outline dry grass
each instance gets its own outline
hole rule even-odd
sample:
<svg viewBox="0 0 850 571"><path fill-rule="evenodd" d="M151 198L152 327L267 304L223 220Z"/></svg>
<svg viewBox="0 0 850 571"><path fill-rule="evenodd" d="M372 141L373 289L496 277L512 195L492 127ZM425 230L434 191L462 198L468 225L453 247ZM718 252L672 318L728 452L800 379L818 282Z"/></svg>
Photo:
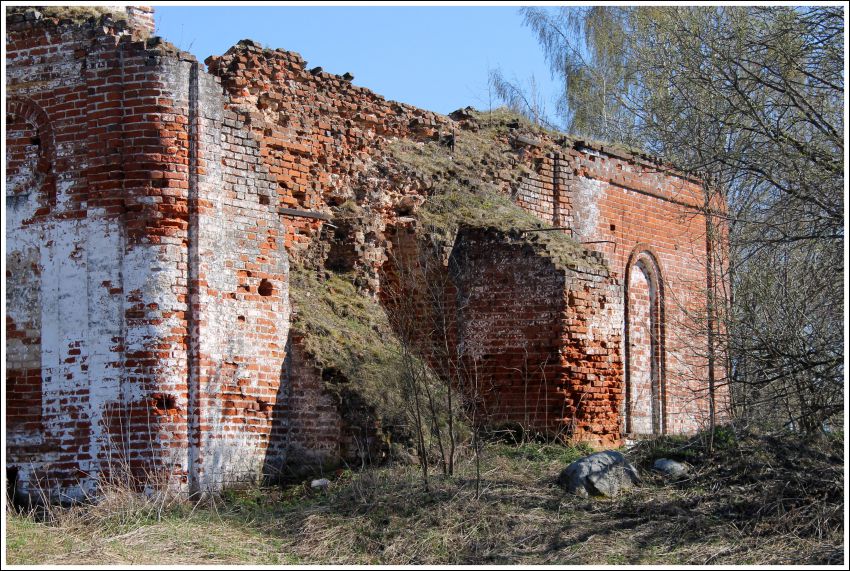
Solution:
<svg viewBox="0 0 850 571"><path fill-rule="evenodd" d="M389 419L400 415L404 408L397 391L398 377L403 368L401 361L402 350L383 308L371 298L358 292L350 276L323 271L322 280L312 271L293 265L290 274L290 296L294 310L292 331L302 337L306 351L319 367L332 373L327 376L331 378L341 375L346 381L345 388L357 393L381 415ZM327 388L332 391L340 390L340 386L331 382Z"/></svg>
<svg viewBox="0 0 850 571"><path fill-rule="evenodd" d="M629 452L645 478L640 488L617 499L582 499L566 495L553 483L561 468L585 451L544 444L489 444L484 453L483 493L475 499L471 458L462 461L454 478L433 477L430 492L424 491L416 466L388 466L355 473L347 472L333 481L327 493L317 493L304 486L226 493L222 499L199 506L171 506L161 518L119 527L96 518L81 526L59 517L49 526L21 516L7 516L8 564L136 563L487 564L840 564L843 556L843 456L840 442L813 447L796 440L747 437L724 443L708 455L701 441L670 440L642 445ZM655 457L677 455L693 464L691 474L679 482L667 482L645 470ZM778 488L797 499L797 508L776 510ZM772 472L758 471L761 464L772 466Z"/></svg>
<svg viewBox="0 0 850 571"><path fill-rule="evenodd" d="M451 152L442 142L402 139L391 142L388 150L394 161L395 176L407 181L414 180L425 187L428 197L416 214L428 236L448 245L453 244L458 229L463 226L498 229L511 239L541 250L555 263L563 267L607 273L607 268L600 260L590 255L583 245L561 232L536 232L553 226L543 221L516 204L510 194L510 189L516 189L521 178L530 174L529 159L511 145L511 135L520 134L534 138L544 132L541 128L533 126L524 118L506 109L496 109L490 113L476 112L471 113L479 126L477 130L461 130L455 133L455 144Z"/></svg>

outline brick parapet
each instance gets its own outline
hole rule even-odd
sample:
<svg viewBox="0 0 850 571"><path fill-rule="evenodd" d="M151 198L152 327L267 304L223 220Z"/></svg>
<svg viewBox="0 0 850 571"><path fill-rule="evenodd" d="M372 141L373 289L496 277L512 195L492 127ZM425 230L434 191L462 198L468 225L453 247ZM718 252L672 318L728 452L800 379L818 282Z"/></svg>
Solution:
<svg viewBox="0 0 850 571"><path fill-rule="evenodd" d="M447 117L388 100L339 76L308 68L298 53L265 49L250 41L242 41L223 55L206 59L210 73L220 77L228 96L227 107L251 128L261 145L261 156L278 183L275 203L283 208L332 214L331 208L351 199L372 202L378 216L385 216L395 203L389 197L376 195L370 169L373 163L382 159L382 152L389 139L400 136L430 138L451 130L452 121ZM319 236L323 221L312 217L287 214L283 216L287 229L285 246L296 259L304 262L310 244ZM372 274L380 264L378 259L372 266Z"/></svg>

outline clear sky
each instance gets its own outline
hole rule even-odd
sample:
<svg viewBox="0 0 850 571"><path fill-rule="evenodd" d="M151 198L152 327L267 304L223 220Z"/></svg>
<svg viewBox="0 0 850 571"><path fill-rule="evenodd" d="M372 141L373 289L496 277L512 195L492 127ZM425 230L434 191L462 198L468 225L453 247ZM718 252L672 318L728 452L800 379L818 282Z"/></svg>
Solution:
<svg viewBox="0 0 850 571"><path fill-rule="evenodd" d="M482 110L489 106L488 69L500 68L505 76L526 83L532 75L544 94L548 93L546 110L554 109L555 88L541 50L531 31L525 26L516 6L270 6L177 6L155 5L156 33L180 48L191 52L202 61L208 56L221 54L241 39L250 38L269 48L280 48L300 53L310 67L320 66L327 72L342 74L350 71L355 77L354 84L366 87L385 97L446 114L467 104Z"/></svg>

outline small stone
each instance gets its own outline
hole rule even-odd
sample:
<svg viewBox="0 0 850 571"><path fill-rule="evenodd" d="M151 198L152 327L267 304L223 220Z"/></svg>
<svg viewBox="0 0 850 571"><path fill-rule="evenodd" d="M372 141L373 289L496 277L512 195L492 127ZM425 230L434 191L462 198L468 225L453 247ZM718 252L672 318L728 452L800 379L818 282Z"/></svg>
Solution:
<svg viewBox="0 0 850 571"><path fill-rule="evenodd" d="M402 215L408 215L414 213L419 206L424 202L424 198L418 195L407 195L400 199L395 208L398 213Z"/></svg>
<svg viewBox="0 0 850 571"><path fill-rule="evenodd" d="M669 459L662 458L656 460L653 465L653 469L662 473L667 476L675 478L682 476L688 472L688 467L686 464Z"/></svg>
<svg viewBox="0 0 850 571"><path fill-rule="evenodd" d="M327 478L322 478L320 479L316 479L311 481L311 488L314 489L326 490L329 486L330 482Z"/></svg>

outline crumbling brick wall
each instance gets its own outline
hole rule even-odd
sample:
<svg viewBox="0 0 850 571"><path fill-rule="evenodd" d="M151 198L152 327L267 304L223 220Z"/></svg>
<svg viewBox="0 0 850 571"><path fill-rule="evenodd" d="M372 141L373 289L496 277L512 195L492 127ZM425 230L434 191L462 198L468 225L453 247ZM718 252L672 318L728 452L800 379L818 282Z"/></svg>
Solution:
<svg viewBox="0 0 850 571"><path fill-rule="evenodd" d="M208 71L191 56L154 37L151 9L131 8L119 19L103 15L84 21L47 17L23 9L9 16L7 42L7 395L8 457L26 492L42 486L66 498L92 492L104 475L129 473L140 486L159 475L181 489L199 492L288 463L293 446L349 457L359 447L342 421L344 404L326 394L315 364L290 337L289 263L350 273L364 295L379 296L396 229L403 227L431 187L418 173L400 173L388 150L394 138L443 142L450 153L457 130L474 127L470 113L451 118L384 99L344 78L309 68L299 55L242 41L224 55L207 59ZM462 293L469 304L450 310L463 317L451 333L453 343L477 342L490 390L485 405L492 416L603 443L617 443L626 434L651 430L692 431L703 424L705 409L703 338L691 320L704 304L705 247L700 185L645 157L545 134L530 137L512 126L509 154L532 170L518 181L503 172L482 173L520 206L584 244L582 259L602 256L592 266L561 267L545 252L493 228L471 228L444 246L443 257L474 261L481 273L454 276L453 300Z"/></svg>
<svg viewBox="0 0 850 571"><path fill-rule="evenodd" d="M6 277L12 286L6 303L13 321L23 311L37 312L20 323L32 332L40 317L41 405L41 430L28 439L7 442L9 457L23 483L74 496L90 493L106 473L142 483L160 476L194 491L219 486L221 474L259 472L271 422L264 403L273 404L280 383L288 325L287 262L281 222L267 199L276 184L259 163L259 143L223 105L223 93L215 78L202 72L194 58L155 39L143 40L151 32L145 23L138 29L104 16L84 22L42 17L31 11L10 16L7 42L9 113L13 120L7 182L9 259L32 258L42 279L33 283L24 269ZM6 371L10 392L35 399L23 363ZM45 450L32 458L33 445L40 442ZM18 331L18 325L7 322L7 332ZM29 160L33 168L18 168Z"/></svg>
<svg viewBox="0 0 850 571"><path fill-rule="evenodd" d="M622 397L620 382L620 328L622 313L615 283L602 264L593 263L590 255L569 267L560 264L544 250L526 242L514 240L492 229L462 231L452 253L458 304L458 341L464 348L468 386L476 386L484 417L490 422L512 423L531 431L606 444L618 442L621 437L618 411Z"/></svg>
<svg viewBox="0 0 850 571"><path fill-rule="evenodd" d="M377 274L384 258L374 252L381 249L379 233L403 189L395 189L376 179L370 169L375 161L380 161L388 140L394 137L432 137L450 129L448 118L404 104L390 101L339 76L322 71L319 67L308 69L305 62L297 53L265 49L245 39L224 54L206 59L210 73L220 77L228 97L228 106L257 134L264 163L276 178L277 190L275 198L282 211L286 247L295 261L311 263L309 251L327 220L329 208L352 200L365 207L363 216L371 218L377 232L359 238L363 246L350 263L359 269L373 291L379 289Z"/></svg>
<svg viewBox="0 0 850 571"><path fill-rule="evenodd" d="M392 247L384 271L381 298L405 339L430 361L431 367L464 393L470 418L485 422L492 428L520 429L529 433L606 445L621 442L620 410L623 400L621 346L623 313L618 284L595 252L583 251L566 263L536 240L518 232L489 228L461 227L445 260L422 229L404 219L388 229Z"/></svg>
<svg viewBox="0 0 850 571"><path fill-rule="evenodd" d="M707 252L703 186L656 159L618 148L564 137L559 140L525 139L520 143L538 157L534 174L523 179L516 192L517 203L540 219L557 226L588 247L602 254L619 282L624 306L623 346L624 362L624 397L620 414L625 435L692 432L708 425L706 298ZM722 385L716 391L722 414L729 391ZM723 377L722 367L716 365L715 378Z"/></svg>
<svg viewBox="0 0 850 571"><path fill-rule="evenodd" d="M160 427L178 441L182 422L170 423L167 416L157 414L153 392L163 390L155 375L169 366L162 347L157 349L150 332L157 327L156 317L145 313L157 309L157 299L142 296L142 284L176 274L177 268L158 277L149 274L155 258L150 245L137 239L139 226L127 224L128 212L139 212L150 198L146 159L159 144L157 127L146 122L158 113L159 73L138 33L124 22L104 18L81 25L75 21L41 17L33 12L10 14L7 23L7 144L7 262L18 260L7 272L7 332L26 331L29 342L10 341L6 354L16 353L15 343L27 346L27 360L39 360L40 388L24 384L15 363L7 371L7 394L29 393L28 425L38 420L38 430L6 441L8 458L25 487L78 496L92 491L100 474L118 471L117 463L137 475L174 465L170 451L157 440ZM138 386L126 381L138 377Z"/></svg>

